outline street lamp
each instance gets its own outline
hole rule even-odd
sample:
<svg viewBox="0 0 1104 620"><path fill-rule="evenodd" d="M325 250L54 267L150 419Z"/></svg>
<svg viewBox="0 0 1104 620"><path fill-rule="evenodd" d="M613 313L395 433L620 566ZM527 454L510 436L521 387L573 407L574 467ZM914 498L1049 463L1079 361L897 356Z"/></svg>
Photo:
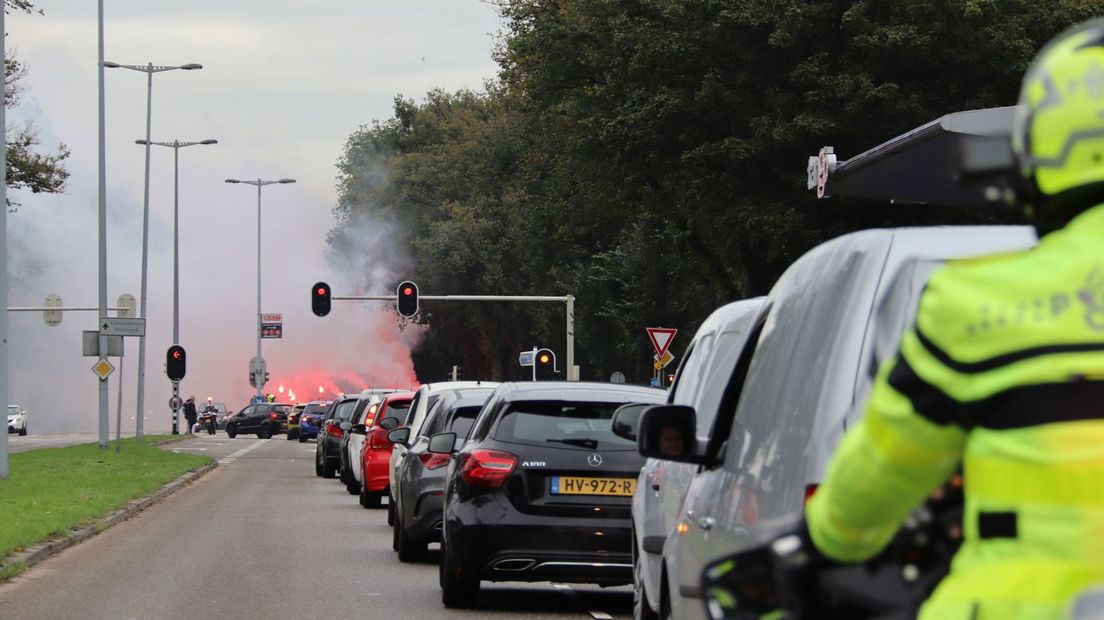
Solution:
<svg viewBox="0 0 1104 620"><path fill-rule="evenodd" d="M284 178L277 180L248 180L226 179L226 183L236 184L240 183L257 186L257 317L257 345L256 356L259 365L261 361L261 316L262 312L261 307L261 190L264 185L296 183L294 179ZM256 395L261 397L263 384L263 374L255 381Z"/></svg>
<svg viewBox="0 0 1104 620"><path fill-rule="evenodd" d="M175 346L180 344L179 329L179 254L178 247L179 235L178 231L179 209L179 149L195 145L205 145L218 144L216 139L206 139L198 142L184 142L177 140L170 142L149 142L145 140L135 140L136 144L148 146L154 145L172 148L174 152L174 212L173 229L174 235L173 252L173 338L172 342ZM176 425L174 420L174 432L176 429Z"/></svg>
<svg viewBox="0 0 1104 620"><path fill-rule="evenodd" d="M148 234L149 208L150 147L152 92L152 75L156 73L178 69L185 70L203 69L201 64L191 63L179 66L141 65L123 65L105 60L103 66L109 68L123 68L147 73L147 101L144 198L142 256L140 294L140 317L146 319L147 295ZM142 336L139 340L139 354L137 390L137 412L136 439L142 439L144 435L144 385L146 338ZM175 422L179 411L175 408L173 412L175 431Z"/></svg>

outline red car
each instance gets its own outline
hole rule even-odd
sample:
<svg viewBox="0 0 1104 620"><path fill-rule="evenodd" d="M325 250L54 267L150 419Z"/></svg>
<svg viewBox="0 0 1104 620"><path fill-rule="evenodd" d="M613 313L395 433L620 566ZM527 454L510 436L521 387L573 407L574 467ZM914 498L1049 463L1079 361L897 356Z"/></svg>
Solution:
<svg viewBox="0 0 1104 620"><path fill-rule="evenodd" d="M397 392L385 395L374 416L365 420L366 438L361 455L363 467L363 482L360 493L360 504L365 508L380 507L381 498L388 493L389 479L389 466L392 449L392 443L386 438L390 429L406 425L408 412L415 393L411 392ZM397 421L381 427L381 422L388 418L393 418Z"/></svg>

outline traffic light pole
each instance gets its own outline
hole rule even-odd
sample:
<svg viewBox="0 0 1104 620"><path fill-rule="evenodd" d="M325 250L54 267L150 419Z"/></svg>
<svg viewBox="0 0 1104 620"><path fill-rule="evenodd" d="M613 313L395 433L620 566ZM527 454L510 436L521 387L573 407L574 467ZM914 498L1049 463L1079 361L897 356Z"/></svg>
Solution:
<svg viewBox="0 0 1104 620"><path fill-rule="evenodd" d="M503 301L526 302L544 302L565 303L566 309L566 367L568 380L578 380L574 373L574 330L574 296L511 296L489 295L418 295L419 299L424 300L453 301ZM396 295L378 296L335 296L330 299L337 300L368 301L396 301Z"/></svg>

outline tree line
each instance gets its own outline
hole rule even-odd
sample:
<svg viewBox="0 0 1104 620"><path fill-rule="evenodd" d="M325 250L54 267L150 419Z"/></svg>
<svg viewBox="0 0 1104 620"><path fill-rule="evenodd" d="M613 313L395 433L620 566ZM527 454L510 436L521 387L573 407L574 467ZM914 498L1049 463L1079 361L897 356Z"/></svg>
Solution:
<svg viewBox="0 0 1104 620"><path fill-rule="evenodd" d="M671 349L678 355L704 317L725 302L766 293L788 264L823 240L857 229L917 224L1016 220L1016 214L893 207L842 200L816 202L805 188L805 160L825 144L848 157L949 112L1013 104L1028 63L1047 40L1070 25L1102 12L1102 0L860 0L499 0L492 3L503 19L494 54L499 73L479 91L430 91L420 101L396 95L391 118L366 123L349 137L338 163L338 197L329 242L336 251L357 251L352 224L377 223L395 228L422 294L575 295L577 358L584 379L604 380L619 369L633 382L645 382L652 372L646 326L677 327L683 333ZM426 301L417 320L430 326L414 361L421 381L440 380L454 363L463 366L465 378L522 379L516 355L536 345L552 347L564 364L563 306L514 303L444 305Z"/></svg>

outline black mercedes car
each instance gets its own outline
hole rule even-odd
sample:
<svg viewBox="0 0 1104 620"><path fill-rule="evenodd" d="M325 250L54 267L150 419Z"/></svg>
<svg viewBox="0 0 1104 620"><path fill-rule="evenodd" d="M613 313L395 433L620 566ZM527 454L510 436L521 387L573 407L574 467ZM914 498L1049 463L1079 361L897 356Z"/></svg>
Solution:
<svg viewBox="0 0 1104 620"><path fill-rule="evenodd" d="M443 603L449 607L476 607L481 581L546 581L619 585L632 582L630 504L643 461L634 442L615 436L610 427L615 409L627 403L663 403L667 393L658 389L616 384L549 381L501 384L483 407L461 449L453 450L457 434L448 431L431 437L430 452L451 454L445 491L440 576Z"/></svg>

